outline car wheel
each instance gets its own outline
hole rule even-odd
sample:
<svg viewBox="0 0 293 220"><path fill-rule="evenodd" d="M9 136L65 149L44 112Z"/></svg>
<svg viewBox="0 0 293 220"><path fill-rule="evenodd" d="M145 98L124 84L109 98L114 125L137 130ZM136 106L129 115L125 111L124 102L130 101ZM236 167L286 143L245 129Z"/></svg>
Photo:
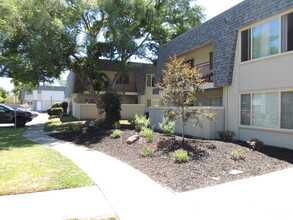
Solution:
<svg viewBox="0 0 293 220"><path fill-rule="evenodd" d="M19 127L24 127L26 123L26 120L22 117L17 117L16 120L16 126Z"/></svg>

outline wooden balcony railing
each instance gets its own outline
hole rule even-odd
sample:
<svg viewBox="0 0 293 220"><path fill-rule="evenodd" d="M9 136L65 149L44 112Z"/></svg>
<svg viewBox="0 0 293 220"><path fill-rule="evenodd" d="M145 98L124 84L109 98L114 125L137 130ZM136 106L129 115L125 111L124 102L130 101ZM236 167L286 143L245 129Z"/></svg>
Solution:
<svg viewBox="0 0 293 220"><path fill-rule="evenodd" d="M206 61L208 62L201 63L194 66L194 67L198 68L198 70L201 74L202 72L203 78L204 78L206 83L213 82L213 69L211 69L212 65L211 66L210 61Z"/></svg>

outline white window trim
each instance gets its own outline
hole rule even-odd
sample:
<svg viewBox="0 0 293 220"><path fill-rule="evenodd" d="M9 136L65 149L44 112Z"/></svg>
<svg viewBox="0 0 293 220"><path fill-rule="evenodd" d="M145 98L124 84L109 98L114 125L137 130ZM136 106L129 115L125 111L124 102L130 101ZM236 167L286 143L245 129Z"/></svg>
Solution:
<svg viewBox="0 0 293 220"><path fill-rule="evenodd" d="M239 118L238 123L238 127L241 128L257 130L271 131L275 132L288 133L293 134L293 129L291 129L281 128L281 93L284 92L293 92L293 88L288 88L290 89L271 90L256 91L248 92L243 92L239 93L239 104L238 102L239 107L238 114ZM253 126L252 123L252 114L250 114L250 125L242 125L241 122L241 95L249 94L250 96L250 112L252 109L252 94L257 94L259 93L278 93L279 97L278 108L279 112L278 117L278 128L272 128Z"/></svg>
<svg viewBox="0 0 293 220"><path fill-rule="evenodd" d="M282 52L282 31L281 33L282 27L282 16L284 16L293 12L293 10L289 10L277 15L276 15L258 22L254 24L247 26L238 30L238 39L240 39L238 47L240 52L239 55L239 64L243 64L260 61L261 60L267 59L280 56L289 54L293 54L293 51L290 51ZM242 41L241 32L246 30L251 29L259 25L272 20L277 19L275 18L279 18L279 31L280 35L279 46L279 53L262 57L252 59L252 43L251 41L250 44L250 60L245 61L241 61L241 56L242 52L241 43ZM250 40L252 41L252 31L250 31Z"/></svg>

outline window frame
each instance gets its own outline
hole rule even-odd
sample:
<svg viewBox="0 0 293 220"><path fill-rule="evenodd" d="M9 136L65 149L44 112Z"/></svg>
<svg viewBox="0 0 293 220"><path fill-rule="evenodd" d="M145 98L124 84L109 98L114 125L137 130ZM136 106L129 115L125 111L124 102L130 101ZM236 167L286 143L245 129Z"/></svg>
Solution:
<svg viewBox="0 0 293 220"><path fill-rule="evenodd" d="M153 74L146 74L146 87L149 88L154 88L155 86L154 85L154 81L155 75ZM151 85L149 87L148 84L148 77L150 77L150 81Z"/></svg>
<svg viewBox="0 0 293 220"><path fill-rule="evenodd" d="M255 129L262 130L274 131L283 132L293 133L293 127L292 129L286 128L282 128L281 121L281 107L282 105L281 100L282 102L281 97L282 93L289 92L293 92L293 90L291 87L290 89L278 90L269 90L261 91L243 92L239 93L239 101L238 106L239 104L238 112L239 118L238 122L239 128ZM253 126L252 123L252 113L251 115L252 107L252 96L253 94L257 94L260 93L278 93L278 126L277 128L265 127ZM241 124L241 96L243 95L250 95L250 125L245 125Z"/></svg>
<svg viewBox="0 0 293 220"><path fill-rule="evenodd" d="M289 14L293 13L293 11L288 11L286 12L276 16L274 16L264 21L264 20L261 21L256 24L250 26L239 30L239 37L240 41L239 50L240 51L239 58L239 63L244 63L257 60L266 58L276 56L287 53L292 53L293 51L293 50L288 50L288 48L284 49L284 39L285 39L289 40L283 36L283 35L287 33L287 31L283 31L282 33L282 29L284 28L284 23L283 21L286 16L287 18ZM253 48L252 47L252 30L253 28L265 23L273 20L278 18L279 22L279 44L278 53L265 56L261 56L257 58L253 58L252 55ZM249 30L249 45L247 46L250 46L249 51L249 56L248 60L242 61L242 40L243 40L242 36L242 32ZM285 43L288 44L288 42ZM288 23L287 21L286 24Z"/></svg>

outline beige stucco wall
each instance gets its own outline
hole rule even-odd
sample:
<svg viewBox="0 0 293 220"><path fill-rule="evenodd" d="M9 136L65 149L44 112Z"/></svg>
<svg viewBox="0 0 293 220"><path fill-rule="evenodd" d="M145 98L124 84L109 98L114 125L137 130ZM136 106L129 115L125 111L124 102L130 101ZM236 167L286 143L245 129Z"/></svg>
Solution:
<svg viewBox="0 0 293 220"><path fill-rule="evenodd" d="M223 92L224 96L223 101L225 109L225 130L233 130L236 134L236 138L243 140L247 140L251 138L257 138L265 142L265 144L293 149L292 139L293 141L293 130L262 128L255 128L251 126L240 126L240 97L241 93L263 92L276 91L284 91L293 90L293 51L256 59L240 63L240 36L241 32L239 30L235 56L235 60L232 86L224 87Z"/></svg>
<svg viewBox="0 0 293 220"><path fill-rule="evenodd" d="M185 61L187 61L193 59L194 59L194 63L195 65L200 64L206 62L208 62L210 58L209 55L213 50L213 44L211 43L209 43L202 46L189 51L183 54L178 55L178 57L185 57Z"/></svg>
<svg viewBox="0 0 293 220"><path fill-rule="evenodd" d="M136 114L140 115L145 113L145 106L142 104L122 104L121 107L121 118L124 119L134 119L135 114Z"/></svg>

